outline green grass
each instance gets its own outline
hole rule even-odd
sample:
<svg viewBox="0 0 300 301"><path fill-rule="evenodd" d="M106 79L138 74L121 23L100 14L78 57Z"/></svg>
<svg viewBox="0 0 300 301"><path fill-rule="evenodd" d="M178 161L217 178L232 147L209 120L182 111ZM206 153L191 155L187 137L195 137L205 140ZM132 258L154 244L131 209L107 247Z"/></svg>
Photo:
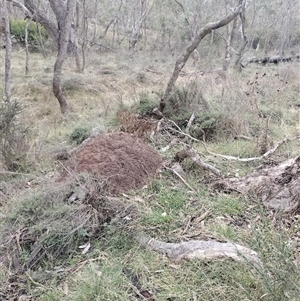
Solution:
<svg viewBox="0 0 300 301"><path fill-rule="evenodd" d="M293 238L297 232L297 221L289 228L278 220L256 200L236 194L221 194L208 187L212 180L212 175L196 166L187 158L183 164L187 174L186 182L196 191L192 191L170 172L163 171L144 190L129 193L129 197L137 207L137 216L127 224L123 224L118 216L103 221L93 217L87 225L79 218L96 211L85 211L89 204L69 204L65 201L67 195L77 187L90 187L87 182L78 179L68 186L52 181L57 172L58 164L51 155L51 151L70 143L69 138L76 132L74 141L79 141L96 125L113 127L112 117L120 104L124 107L141 102L137 107L143 111L148 111L155 103L157 96L151 91L162 91L172 66L158 58L155 68L163 75L159 76L145 72L146 65L154 62L150 56L143 61L138 53L132 59L122 55L122 61L112 54L91 57L87 65L89 78L73 74L71 61L66 62L64 72L65 80L71 112L68 121L60 115L58 105L48 86L52 75L43 73L43 65L53 65L53 56L45 60L39 55L34 56L29 77L23 77L24 52L16 53L13 61L15 92L26 106L20 120L31 128L32 134L28 156L35 155L36 160L29 175L17 176L1 175L0 196L3 192L8 198L0 205L0 239L2 243L14 238L20 229L28 232L28 237L35 236L47 251L47 255L37 265L22 276L25 291L34 296L35 301L142 300L137 297L133 282L136 275L141 289L151 291L158 301L177 301L188 300L299 301L300 272L293 262L297 247ZM239 134L256 135L260 129L258 116L248 110L251 99L245 98L246 80L252 80L258 70L257 66L248 66L240 77L235 72L229 73L226 82L222 80L216 85L215 74L206 74L198 78L202 93L213 109L224 114L226 122ZM227 240L244 245L257 251L263 263L262 267L255 266L249 262L243 263L227 259L206 261L197 259L189 261L173 262L166 257L141 247L134 239L134 230L141 230L155 238L170 242L178 242L193 239L208 239ZM275 92L281 83L270 84L271 75L261 83L259 108L267 114L273 114L269 134L276 143L286 135L292 137L300 134L299 112L291 106L297 103L298 84L291 79L291 89L283 88L278 98ZM212 152L244 158L258 156L257 141L236 140L224 135L224 127L206 145ZM247 163L225 160L208 154L201 143L194 143L193 147L203 154L203 160L219 168L225 176L245 176L263 163L259 161ZM269 160L277 161L299 155L300 141L294 140L282 145ZM99 226L97 235L90 237L91 247L88 253L82 255L78 247L87 241L87 233ZM34 247L29 243L21 244L20 257L21 264L27 261ZM152 144L159 149L167 145L173 137L159 133ZM13 271L0 266L0 286L5 287L8 274ZM179 145L162 155L167 163L183 145ZM206 217L198 224L193 222L207 211ZM271 72L284 71L284 67L278 66ZM65 245L63 254L54 253ZM290 219L288 215L283 215L281 220ZM178 79L185 85L185 77ZM224 89L224 98L221 103L222 89ZM241 224L236 223L240 219L245 221ZM76 78L79 85L73 85ZM7 251L1 251L0 258Z"/></svg>
<svg viewBox="0 0 300 301"><path fill-rule="evenodd" d="M216 300L249 300L253 301L262 299L267 301L292 300L296 301L299 293L299 275L293 265L289 264L283 266L279 265L277 260L280 259L280 263L289 261L287 255L288 251L280 248L281 244L276 240L272 242L272 250L268 252L268 257L263 258L264 268L258 268L248 263L241 263L230 260L216 261L207 261L197 260L178 263L172 263L165 257L139 247L133 244L130 249L120 248L116 240L110 242L109 247L101 245L94 247L99 249L92 257L97 260L88 262L67 282L69 294L64 297L62 293L63 284L55 291L48 292L49 296L45 295L40 299L44 301L53 300L51 296L60 296L61 300L136 300L135 290L133 284L138 282L141 290L148 290L154 294L156 300L188 300L196 297L201 300L209 301Z"/></svg>

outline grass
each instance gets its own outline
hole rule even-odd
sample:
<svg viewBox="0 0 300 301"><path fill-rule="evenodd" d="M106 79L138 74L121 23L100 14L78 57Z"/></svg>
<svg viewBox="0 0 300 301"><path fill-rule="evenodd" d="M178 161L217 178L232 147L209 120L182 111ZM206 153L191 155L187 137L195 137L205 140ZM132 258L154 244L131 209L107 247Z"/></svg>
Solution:
<svg viewBox="0 0 300 301"><path fill-rule="evenodd" d="M28 229L30 235L37 237L48 253L38 265L22 276L22 287L38 301L109 300L138 300L137 291L147 290L155 295L155 300L168 301L194 300L297 301L299 297L300 270L293 262L296 251L297 219L290 228L281 221L291 218L286 215L274 217L260 205L259 201L236 194L218 194L207 186L212 177L186 159L183 165L188 175L187 181L196 192L192 192L187 187L169 172L161 172L154 181L141 191L129 193L129 197L136 206L138 214L129 225L124 226L116 216L103 222L95 239L91 239L91 249L84 255L78 247L86 242L86 233L95 228L96 218L81 227L80 218L92 212L83 210L82 204L69 204L63 201L71 190L91 183L78 180L67 186L51 181L57 173L57 163L51 155L52 150L71 144L70 137L79 144L85 133L97 125L110 129L116 108L135 106L146 112L159 97L173 66L172 58L162 59L158 53L151 53L153 57L137 53L135 57L119 54L96 55L92 53L88 59L87 68L84 74L74 74L74 63L68 60L64 66L64 81L71 112L67 121L60 114L58 105L50 90L52 73L45 73L44 66L53 66L54 57L49 56L46 61L40 54L31 55L29 76L23 76L24 52L16 51L13 58L13 73L14 97L20 100L25 107L19 121L31 130L30 153L36 159L28 175L13 177L1 176L0 192L6 196L0 207L0 238L6 242L21 229ZM261 66L247 66L240 76L230 71L225 80L215 74L209 73L200 76L194 73L188 77L180 77L178 83L184 89L188 89L190 80L196 81L211 109L221 114L225 125L230 125L230 131L219 130L207 144L208 149L216 153L241 157L251 157L260 155L256 139L261 133L263 121L253 108L255 94L258 98L258 109L265 114L271 114L269 134L275 143L286 135L292 137L300 134L299 111L295 106L298 101L297 65L288 67L281 65L265 67L267 75L259 78L260 86L249 92L248 81L253 81L257 72L261 72ZM209 239L228 240L250 247L259 253L264 266L258 268L249 262L243 263L230 260L200 260L172 262L164 256L143 248L135 241L131 231L136 228L154 237L169 242L178 242L193 239ZM210 156L199 142L193 146L205 156L205 160L221 169L225 175L240 176L247 174L260 165L261 161L248 163L232 162ZM300 141L294 140L282 145L270 159L276 161L299 155ZM33 246L25 243L20 250L21 264L26 263L30 257ZM12 272L0 265L0 291L5 287L7 276ZM161 149L169 143L164 135L151 144ZM254 137L251 141L231 139L236 134ZM176 150L161 155L167 160L171 159ZM54 253L64 244L65 248L63 254ZM200 223L194 222L205 213L207 214ZM280 80L273 79L278 72ZM145 72L146 68L157 72Z"/></svg>

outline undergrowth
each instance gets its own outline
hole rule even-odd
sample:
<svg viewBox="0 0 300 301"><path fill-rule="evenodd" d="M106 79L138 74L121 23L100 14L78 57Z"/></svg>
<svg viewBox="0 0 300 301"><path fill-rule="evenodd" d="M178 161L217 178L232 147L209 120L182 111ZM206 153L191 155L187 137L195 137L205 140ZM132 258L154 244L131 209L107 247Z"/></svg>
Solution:
<svg viewBox="0 0 300 301"><path fill-rule="evenodd" d="M116 202L109 202L101 188L101 182L96 181L92 176L76 175L70 183L55 182L52 177L60 163L52 159L51 169L45 167L46 162L40 162L39 170L48 172L39 175L33 180L28 174L25 179L14 175L13 181L7 177L0 187L0 194L11 187L20 189L0 205L0 297L11 288L11 283L16 283L16 293L32 295L36 301L111 300L142 300L141 292L147 292L159 301L194 300L297 301L299 297L300 277L299 266L293 264L297 250L291 237L299 230L288 227L277 219L256 200L242 196L237 193L223 194L208 188L214 177L197 167L193 162L187 160L182 164L187 174L186 180L194 192L169 171L160 172L154 181L140 191L121 196ZM174 91L166 117L175 121L184 132L190 117L195 112L195 119L189 131L190 135L202 141L211 152L246 158L258 156L264 148L270 149L273 143L282 139L284 135L293 136L299 135L298 85L294 83L290 90L285 80L288 74L284 66L269 67L265 76L260 72L256 80L257 67L247 67L242 75L230 74L224 79L212 73L179 82ZM36 78L42 78L39 70L41 63L33 66L32 93L24 83L26 79L19 77L18 94L27 96L21 101L26 104L27 124L32 125L36 141L31 141L31 145L46 145L40 149L61 146L68 142L79 144L89 135L92 125L99 123L115 109L114 102L135 104L139 99L139 105L121 116L128 130L138 134L151 133L157 124L141 119L137 113L148 114L160 101L149 84L162 80L140 70L132 78L138 78L139 90L131 82L125 71L131 69L132 61L119 63L128 66L118 71L113 58L108 61L112 65L104 68L100 78L98 67L101 57L95 56L90 67L93 85L81 80L74 81L72 76L65 83L65 91L74 98L70 101L72 110L70 121L63 120L55 110L54 100L50 96L49 90L41 89ZM249 262L242 263L231 260L199 260L172 262L165 256L146 249L137 243L134 236L135 230L141 230L155 238L170 242L178 242L196 239L231 241L244 245L257 251L263 266L255 266ZM195 142L193 147L204 156L207 161L219 167L225 176L241 177L263 164L261 160L247 163L231 162L211 156L201 142ZM270 164L299 154L299 140L293 140L281 146L270 160ZM176 137L172 131L158 134L149 142L160 151ZM136 213L126 218L119 213L134 204ZM167 163L171 161L177 149L171 148L169 152L161 153ZM23 164L13 158L13 170L21 172ZM283 214L282 221L291 217ZM66 67L65 74L69 76L70 70ZM88 242L91 246L83 253Z"/></svg>

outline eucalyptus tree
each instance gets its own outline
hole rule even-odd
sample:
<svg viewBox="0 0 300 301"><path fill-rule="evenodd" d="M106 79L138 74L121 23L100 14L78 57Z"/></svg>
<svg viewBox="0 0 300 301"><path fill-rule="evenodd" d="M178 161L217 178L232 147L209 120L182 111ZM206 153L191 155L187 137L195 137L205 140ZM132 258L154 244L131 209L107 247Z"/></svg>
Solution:
<svg viewBox="0 0 300 301"><path fill-rule="evenodd" d="M76 0L68 0L64 1L58 0L47 0L55 17L55 21L41 6L41 2L36 0L24 0L24 4L15 0L7 0L22 10L26 17L33 21L38 22L43 25L50 35L57 50L57 55L54 67L53 84L53 92L59 103L62 114L68 115L69 110L68 105L65 97L62 91L61 81L62 77L62 67L67 55L68 48L76 47L70 39L71 34L74 29L74 20L76 4Z"/></svg>
<svg viewBox="0 0 300 301"><path fill-rule="evenodd" d="M222 18L217 21L208 23L202 28L198 32L195 36L192 41L178 58L175 64L173 72L168 82L163 96L160 102L159 106L159 110L162 112L170 98L172 92L175 84L178 78L180 72L184 67L190 56L198 46L204 37L210 33L214 30L225 26L231 22L240 15L244 15L245 11L246 4L246 0L239 0L238 6L231 10L231 12Z"/></svg>
<svg viewBox="0 0 300 301"><path fill-rule="evenodd" d="M10 35L10 31L9 18L6 4L5 0L1 0L0 3L1 3L0 10L0 30L3 26L5 34L5 65L5 98L6 102L10 102L11 94L11 59L12 45ZM1 34L1 29L0 31L0 36Z"/></svg>

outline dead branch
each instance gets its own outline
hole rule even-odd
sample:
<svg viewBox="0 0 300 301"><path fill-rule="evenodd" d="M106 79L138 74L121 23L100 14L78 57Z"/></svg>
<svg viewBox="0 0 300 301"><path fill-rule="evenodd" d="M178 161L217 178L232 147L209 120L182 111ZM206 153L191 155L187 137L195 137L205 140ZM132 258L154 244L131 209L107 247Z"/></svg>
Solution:
<svg viewBox="0 0 300 301"><path fill-rule="evenodd" d="M261 264L256 252L248 248L234 243L228 242L223 243L216 241L190 240L192 241L176 243L168 243L152 238L148 236L143 232L139 232L134 234L138 242L143 246L157 252L165 255L172 260L179 261L185 259L202 259L207 260L224 258L228 257L238 261L248 261L252 262L256 264Z"/></svg>
<svg viewBox="0 0 300 301"><path fill-rule="evenodd" d="M187 223L184 229L181 234L182 235L184 235L187 231L190 226L192 217L191 217L189 214Z"/></svg>
<svg viewBox="0 0 300 301"><path fill-rule="evenodd" d="M189 189L194 192L196 191L184 180L184 179L176 170L165 166L166 169L173 172Z"/></svg>
<svg viewBox="0 0 300 301"><path fill-rule="evenodd" d="M161 149L161 152L166 152L167 151L172 147L178 142L178 139L176 138L174 139L165 147Z"/></svg>
<svg viewBox="0 0 300 301"><path fill-rule="evenodd" d="M198 224L206 218L211 212L210 210L209 210L205 212L200 216L196 218L195 219L193 222L193 224Z"/></svg>
<svg viewBox="0 0 300 301"><path fill-rule="evenodd" d="M190 138L191 140L196 141L198 142L199 140L191 136L187 133L183 132L179 126L172 120L168 119L165 120L168 122L169 122L174 125L177 129L176 131L174 128L169 127L170 130L174 132L176 132L185 136L186 137Z"/></svg>
<svg viewBox="0 0 300 301"><path fill-rule="evenodd" d="M295 140L300 138L298 135L297 137L296 137L289 139L286 137L282 140L276 143L274 147L262 155L257 157L246 158L242 158L233 156L224 155L215 153L208 150L206 144L203 142L202 142L205 147L206 151L210 154L216 157L219 157L227 160L231 160L243 162L249 162L257 160L261 160L269 156L275 152L281 145L289 140Z"/></svg>
<svg viewBox="0 0 300 301"><path fill-rule="evenodd" d="M222 177L222 174L220 170L209 164L205 162L201 159L199 154L192 148L188 148L190 149L182 150L176 153L174 160L177 161L181 161L188 157L197 165L202 168L210 171L214 174L220 177Z"/></svg>
<svg viewBox="0 0 300 301"><path fill-rule="evenodd" d="M186 129L185 133L186 131L186 134L189 134L189 130L195 118L195 114L193 113L190 118L187 125Z"/></svg>
<svg viewBox="0 0 300 301"><path fill-rule="evenodd" d="M253 193L261 200L265 207L286 212L296 212L300 210L300 156L287 160L276 166L272 167L268 166L241 178L230 178L219 181L213 184L213 188L223 191L237 191L241 193L253 195Z"/></svg>
<svg viewBox="0 0 300 301"><path fill-rule="evenodd" d="M266 65L271 63L274 64L278 64L281 62L291 62L299 60L300 56L298 55L296 56L283 57L281 56L274 56L261 58L257 58L255 57L250 59L249 61L242 63L242 67L246 67L248 64L253 63L262 64L260 65L266 66Z"/></svg>

